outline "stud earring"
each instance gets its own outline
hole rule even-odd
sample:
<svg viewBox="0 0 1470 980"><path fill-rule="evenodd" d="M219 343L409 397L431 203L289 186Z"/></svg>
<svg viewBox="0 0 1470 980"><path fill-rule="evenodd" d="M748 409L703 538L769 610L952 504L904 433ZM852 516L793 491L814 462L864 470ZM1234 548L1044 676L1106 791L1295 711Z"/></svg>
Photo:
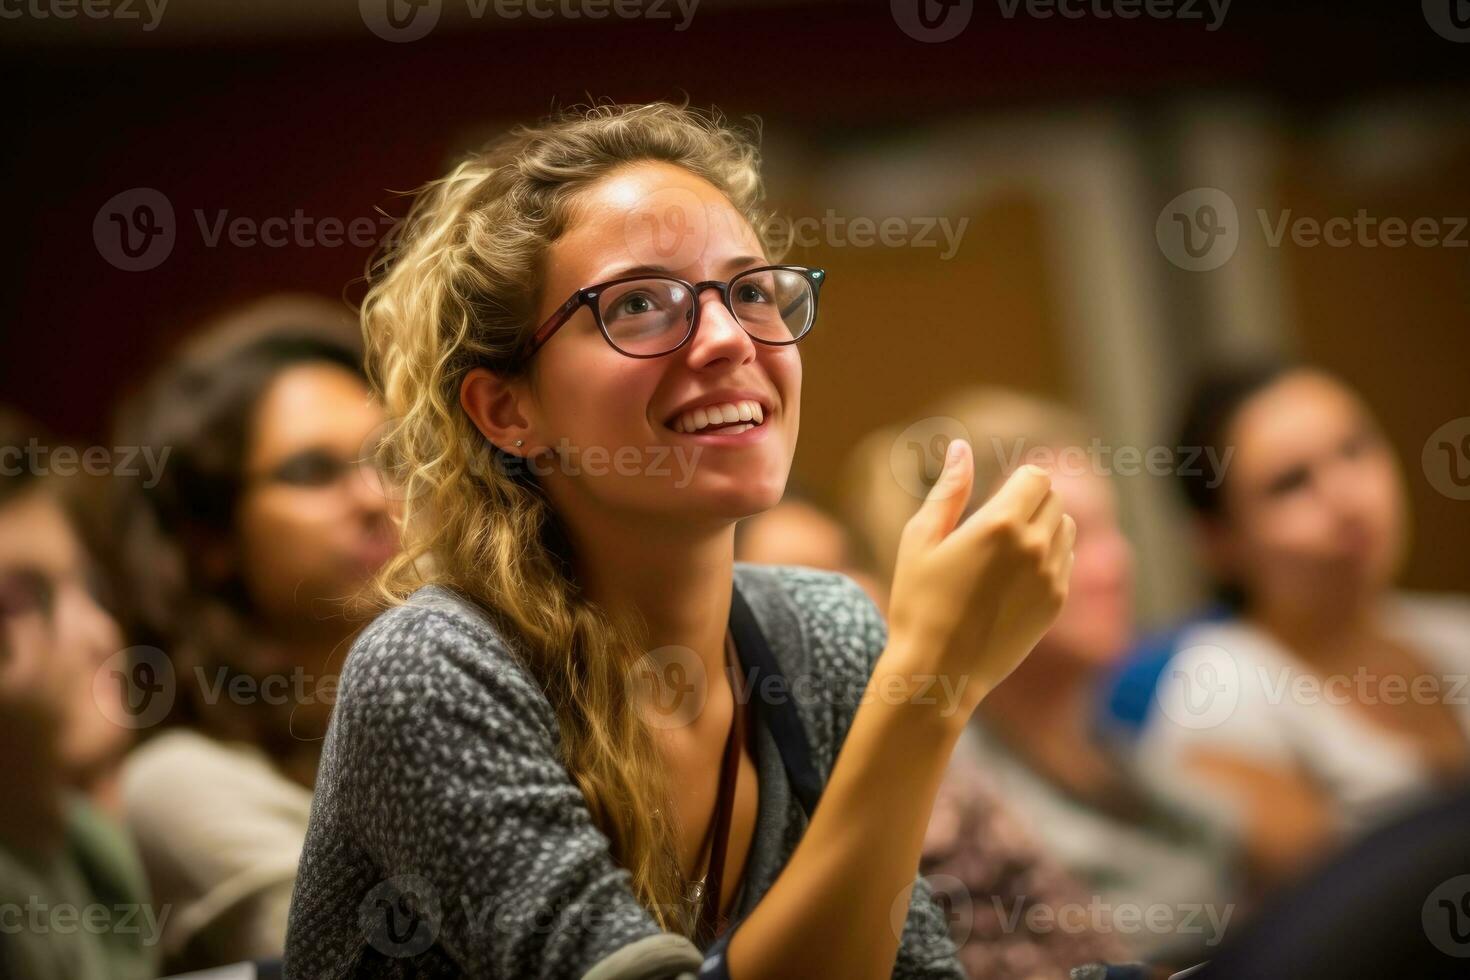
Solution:
<svg viewBox="0 0 1470 980"><path fill-rule="evenodd" d="M525 441L523 439L518 439L513 443L517 447L521 447Z"/></svg>

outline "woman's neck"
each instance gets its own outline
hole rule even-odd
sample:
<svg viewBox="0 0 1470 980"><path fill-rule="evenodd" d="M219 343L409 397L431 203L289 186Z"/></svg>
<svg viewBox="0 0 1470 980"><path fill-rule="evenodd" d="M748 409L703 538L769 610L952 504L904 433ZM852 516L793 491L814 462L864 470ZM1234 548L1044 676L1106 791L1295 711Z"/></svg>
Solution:
<svg viewBox="0 0 1470 980"><path fill-rule="evenodd" d="M1246 618L1275 638L1300 659L1315 666L1333 668L1358 662L1363 651L1381 646L1385 638L1377 597L1344 597L1334 601L1311 604L1296 602L1256 602L1248 612Z"/></svg>
<svg viewBox="0 0 1470 980"><path fill-rule="evenodd" d="M621 517L568 523L568 531L577 559L578 573L585 595L614 616L631 616L645 628L648 650L675 645L694 651L704 662L707 677L721 677L725 662L724 641L729 618L733 580L734 523L695 528L664 519L638 520Z"/></svg>

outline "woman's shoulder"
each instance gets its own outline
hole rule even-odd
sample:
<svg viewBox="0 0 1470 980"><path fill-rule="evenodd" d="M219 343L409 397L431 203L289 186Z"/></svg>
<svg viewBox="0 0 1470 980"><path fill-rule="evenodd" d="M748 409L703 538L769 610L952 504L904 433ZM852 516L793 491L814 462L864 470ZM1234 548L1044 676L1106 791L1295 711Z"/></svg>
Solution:
<svg viewBox="0 0 1470 980"><path fill-rule="evenodd" d="M778 657L787 656L796 658L795 667L824 666L808 662L813 658L839 658L867 671L886 641L886 624L873 601L856 581L841 573L798 566L736 563L734 580L741 595L747 600Z"/></svg>
<svg viewBox="0 0 1470 980"><path fill-rule="evenodd" d="M855 581L839 573L795 566L762 566L737 563L735 585L749 605L786 679L786 687L816 738L818 751L829 766L864 696L875 665L887 641L887 626L873 601Z"/></svg>
<svg viewBox="0 0 1470 980"><path fill-rule="evenodd" d="M530 675L516 653L517 643L479 604L447 586L432 584L423 586L396 605L384 610L361 631L352 646L343 669L344 684L350 675L360 680L369 675L392 680L426 680L458 674L492 675L530 680Z"/></svg>
<svg viewBox="0 0 1470 980"><path fill-rule="evenodd" d="M411 728L425 713L443 709L493 716L514 715L522 722L534 720L554 731L554 712L536 680L517 652L518 644L480 605L447 586L432 584L421 587L402 602L383 611L356 637L343 665L333 719L346 727L358 721L379 726L398 718Z"/></svg>

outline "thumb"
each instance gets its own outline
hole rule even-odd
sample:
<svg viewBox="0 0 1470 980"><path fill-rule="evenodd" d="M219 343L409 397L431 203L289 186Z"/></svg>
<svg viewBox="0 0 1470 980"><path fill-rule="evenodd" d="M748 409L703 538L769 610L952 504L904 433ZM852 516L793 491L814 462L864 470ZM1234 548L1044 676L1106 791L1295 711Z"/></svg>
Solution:
<svg viewBox="0 0 1470 980"><path fill-rule="evenodd" d="M958 523L970 500L974 479L974 467L969 444L965 440L956 438L949 443L940 474L926 496L917 516L935 538L941 538L948 534Z"/></svg>

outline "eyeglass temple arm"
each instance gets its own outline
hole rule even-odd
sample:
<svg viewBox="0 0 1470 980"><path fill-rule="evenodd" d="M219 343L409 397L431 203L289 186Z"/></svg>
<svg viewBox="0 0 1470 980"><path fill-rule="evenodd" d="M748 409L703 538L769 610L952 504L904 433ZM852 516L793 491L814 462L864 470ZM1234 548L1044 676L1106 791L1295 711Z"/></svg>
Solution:
<svg viewBox="0 0 1470 980"><path fill-rule="evenodd" d="M552 314L533 334L529 349L533 352L543 344L564 324L583 302L585 293L580 291L575 294L559 309Z"/></svg>

